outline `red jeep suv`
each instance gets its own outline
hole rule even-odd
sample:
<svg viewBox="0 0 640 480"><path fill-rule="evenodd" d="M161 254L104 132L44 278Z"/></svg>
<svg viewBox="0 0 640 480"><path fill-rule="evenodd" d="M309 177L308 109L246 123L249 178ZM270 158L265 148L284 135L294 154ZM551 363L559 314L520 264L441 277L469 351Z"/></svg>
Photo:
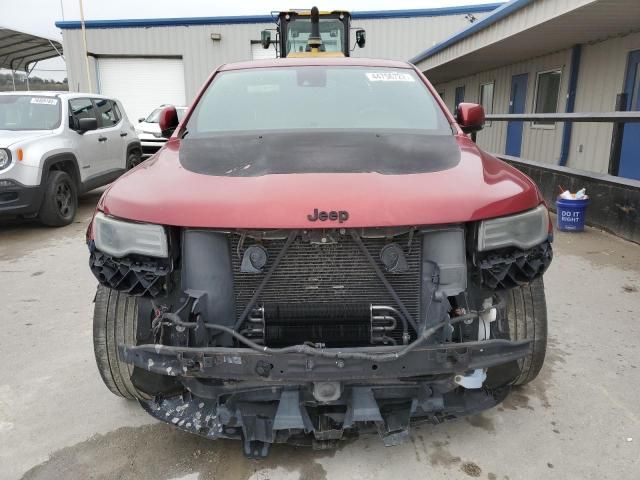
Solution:
<svg viewBox="0 0 640 480"><path fill-rule="evenodd" d="M542 276L552 260L550 216L534 183L522 173L480 150L468 135L482 128L485 114L479 105L461 104L454 119L423 74L408 63L352 58L301 58L229 64L214 71L180 125L174 107L163 109L160 128L170 141L154 156L116 181L102 196L87 234L91 269L100 283L95 301L94 334L96 360L104 382L113 393L137 400L149 414L184 430L211 438L242 439L245 455L263 458L275 441L323 448L360 432L377 431L387 446L403 442L413 422L437 422L491 408L503 400L512 387L535 379L544 361L547 324Z"/></svg>

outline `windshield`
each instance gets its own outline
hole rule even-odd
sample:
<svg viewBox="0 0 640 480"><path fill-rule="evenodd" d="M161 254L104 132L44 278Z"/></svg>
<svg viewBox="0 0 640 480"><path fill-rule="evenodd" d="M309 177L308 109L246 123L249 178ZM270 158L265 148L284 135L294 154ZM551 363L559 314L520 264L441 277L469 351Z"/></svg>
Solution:
<svg viewBox="0 0 640 480"><path fill-rule="evenodd" d="M452 131L443 112L428 89L412 70L387 68L304 66L306 67L264 68L223 72L217 75L195 108L186 128L191 134L236 131L253 131L307 129L341 129L408 130L437 135L451 135Z"/></svg>
<svg viewBox="0 0 640 480"><path fill-rule="evenodd" d="M341 52L343 48L344 36L344 23L337 18L333 19L319 19L319 28L325 52ZM287 28L287 53L292 52L304 52L307 46L307 42L311 32L311 22L310 17L299 17L289 22Z"/></svg>
<svg viewBox="0 0 640 480"><path fill-rule="evenodd" d="M153 111L143 122L150 123L159 123L159 118L161 110L162 112L163 106L162 108L158 108ZM176 106L177 115L180 122L184 116L186 112L186 107L181 108Z"/></svg>
<svg viewBox="0 0 640 480"><path fill-rule="evenodd" d="M23 95L0 95L0 130L49 130L57 128L60 124L61 114L61 103L59 99L55 97L45 96Z"/></svg>

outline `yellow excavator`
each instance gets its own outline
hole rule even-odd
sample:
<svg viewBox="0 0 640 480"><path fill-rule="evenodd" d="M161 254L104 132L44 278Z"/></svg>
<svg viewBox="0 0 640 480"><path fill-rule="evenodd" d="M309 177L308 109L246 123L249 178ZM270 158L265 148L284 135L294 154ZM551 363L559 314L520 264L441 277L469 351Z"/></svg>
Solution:
<svg viewBox="0 0 640 480"><path fill-rule="evenodd" d="M263 30L261 34L261 43L263 48L267 49L274 45L278 57L304 57L311 56L334 57L349 57L351 50L351 14L347 11L338 10L334 11L319 11L316 6L309 10L292 10L277 12L276 27L276 40L272 41L271 30ZM361 48L366 44L365 31L361 29L355 29L355 45Z"/></svg>

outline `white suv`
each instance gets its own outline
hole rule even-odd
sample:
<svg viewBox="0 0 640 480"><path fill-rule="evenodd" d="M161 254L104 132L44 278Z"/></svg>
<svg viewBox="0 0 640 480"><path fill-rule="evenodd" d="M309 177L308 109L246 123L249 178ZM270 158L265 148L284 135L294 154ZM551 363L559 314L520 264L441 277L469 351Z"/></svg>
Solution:
<svg viewBox="0 0 640 480"><path fill-rule="evenodd" d="M145 118L139 118L136 128L136 132L141 142L143 154L145 158L154 154L166 143L167 139L162 136L159 124L160 111L168 105L162 105L155 109ZM187 107L175 107L178 115L178 120L181 121L187 111Z"/></svg>
<svg viewBox="0 0 640 480"><path fill-rule="evenodd" d="M77 195L111 182L127 170L139 163L142 155L140 142L120 103L116 100L93 94L54 92L0 92L0 216L13 215L38 218L46 226L63 226L72 222L77 211Z"/></svg>

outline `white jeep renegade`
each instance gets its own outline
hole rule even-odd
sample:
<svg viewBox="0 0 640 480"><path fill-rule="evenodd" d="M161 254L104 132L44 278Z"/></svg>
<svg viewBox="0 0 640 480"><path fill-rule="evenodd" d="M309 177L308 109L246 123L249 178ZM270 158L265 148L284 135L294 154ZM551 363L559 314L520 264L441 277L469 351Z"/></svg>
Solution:
<svg viewBox="0 0 640 480"><path fill-rule="evenodd" d="M142 152L139 140L120 103L116 100L93 94L57 92L0 92L0 216L13 215L38 218L44 225L63 226L72 222L77 211L77 195L109 183L140 161Z"/></svg>

